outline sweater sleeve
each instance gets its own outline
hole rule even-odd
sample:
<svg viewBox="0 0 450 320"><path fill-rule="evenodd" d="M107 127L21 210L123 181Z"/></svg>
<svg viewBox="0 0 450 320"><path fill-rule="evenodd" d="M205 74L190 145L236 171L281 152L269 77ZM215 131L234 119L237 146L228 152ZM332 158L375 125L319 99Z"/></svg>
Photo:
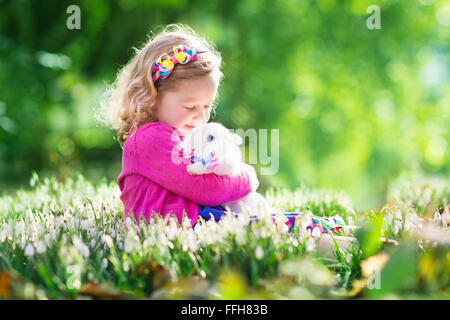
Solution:
<svg viewBox="0 0 450 320"><path fill-rule="evenodd" d="M160 123L145 128L136 134L136 141L135 145L137 157L137 167L139 172L156 183L171 191L196 203L209 206L216 206L228 201L236 200L245 196L253 190L257 190L258 184L256 174L254 168L248 165L244 165L240 173L234 176L218 175L213 173L202 175L190 175L187 171L186 167L188 163L180 156L181 150L179 135L174 128Z"/></svg>

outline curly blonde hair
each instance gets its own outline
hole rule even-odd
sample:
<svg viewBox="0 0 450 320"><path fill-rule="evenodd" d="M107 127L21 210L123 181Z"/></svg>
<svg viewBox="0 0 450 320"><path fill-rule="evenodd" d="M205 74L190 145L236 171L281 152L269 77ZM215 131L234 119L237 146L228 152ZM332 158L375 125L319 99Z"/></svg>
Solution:
<svg viewBox="0 0 450 320"><path fill-rule="evenodd" d="M119 71L115 80L106 90L96 114L96 119L105 124L116 131L117 138L122 148L127 138L133 130L144 124L155 121L157 95L175 88L182 79L210 76L216 80L218 85L223 77L220 67L222 59L220 53L216 51L214 45L199 35L190 27L179 24L169 24L154 36L150 37L143 47L135 50L135 56ZM198 54L198 58L186 64L177 64L170 75L165 79L152 80L152 65L163 52L173 56L173 47L179 44L184 44L188 46L205 52ZM217 95L211 107L213 112L219 95Z"/></svg>

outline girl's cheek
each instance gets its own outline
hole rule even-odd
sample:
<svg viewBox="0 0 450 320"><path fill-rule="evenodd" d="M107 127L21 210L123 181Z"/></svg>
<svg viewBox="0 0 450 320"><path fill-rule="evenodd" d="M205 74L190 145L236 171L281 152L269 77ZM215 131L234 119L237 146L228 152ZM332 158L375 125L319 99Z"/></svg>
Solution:
<svg viewBox="0 0 450 320"><path fill-rule="evenodd" d="M205 123L209 121L210 117L210 111L209 109L205 112L204 116L205 120Z"/></svg>

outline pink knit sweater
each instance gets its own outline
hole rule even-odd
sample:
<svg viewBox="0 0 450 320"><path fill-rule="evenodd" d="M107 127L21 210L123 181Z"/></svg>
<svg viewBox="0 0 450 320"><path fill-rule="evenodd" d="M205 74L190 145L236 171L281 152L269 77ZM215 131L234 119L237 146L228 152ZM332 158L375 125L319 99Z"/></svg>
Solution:
<svg viewBox="0 0 450 320"><path fill-rule="evenodd" d="M126 140L123 148L122 171L117 180L121 193L120 197L124 206L124 219L132 212L137 221L142 213L148 222L152 215L159 214L165 217L168 213L175 214L180 224L182 221L183 211L185 211L193 226L196 222L198 217L198 204L209 206L214 206L246 196L253 189L257 188L254 182L256 176L252 167L246 165L239 175L233 176L221 176L213 174L191 176L186 170L187 162L182 160L182 150L179 144L183 139L181 132L174 127L158 122L152 122L137 128Z"/></svg>

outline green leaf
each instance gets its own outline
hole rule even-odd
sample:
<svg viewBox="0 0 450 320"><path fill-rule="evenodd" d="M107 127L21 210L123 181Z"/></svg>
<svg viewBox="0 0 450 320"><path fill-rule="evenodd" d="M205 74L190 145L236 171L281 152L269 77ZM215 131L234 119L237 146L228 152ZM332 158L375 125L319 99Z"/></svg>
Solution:
<svg viewBox="0 0 450 320"><path fill-rule="evenodd" d="M361 249L363 254L362 255L364 259L369 257L377 252L381 244L382 228L383 220L381 215L373 217L370 222L358 230L355 236L360 244Z"/></svg>
<svg viewBox="0 0 450 320"><path fill-rule="evenodd" d="M379 277L380 283L379 288L367 289L369 298L382 298L387 296L390 294L404 294L406 290L414 288L417 280L418 270L418 256L413 247L408 245L401 248L393 254L381 271ZM372 280L369 276L369 281ZM373 283L376 279L373 279Z"/></svg>

